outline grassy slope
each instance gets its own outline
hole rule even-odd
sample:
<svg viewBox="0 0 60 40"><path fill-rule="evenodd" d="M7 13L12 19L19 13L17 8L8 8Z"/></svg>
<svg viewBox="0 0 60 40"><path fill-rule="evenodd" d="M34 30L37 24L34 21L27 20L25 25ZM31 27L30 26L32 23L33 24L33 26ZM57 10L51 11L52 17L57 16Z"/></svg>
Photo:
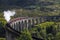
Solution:
<svg viewBox="0 0 60 40"><path fill-rule="evenodd" d="M4 38L0 38L0 40L7 40Z"/></svg>
<svg viewBox="0 0 60 40"><path fill-rule="evenodd" d="M17 14L16 13L15 17L26 16L30 16L28 17L33 16L41 16L39 15L45 16L49 16L60 15L60 2L59 4L60 1L58 0L40 0L35 2L31 1L34 3L31 4L31 2L29 4L29 1L22 1L25 3L22 4L22 2L20 3L21 2L18 3L20 6L16 5L17 3L19 1L16 0L11 2L14 2L12 4L14 5L8 5L7 3L5 7L4 4L1 6L0 5L0 10L3 10L1 11L11 9L15 9ZM23 8L22 6L22 5L23 5ZM13 4L14 3L16 4ZM25 5L26 6L24 6L24 5Z"/></svg>

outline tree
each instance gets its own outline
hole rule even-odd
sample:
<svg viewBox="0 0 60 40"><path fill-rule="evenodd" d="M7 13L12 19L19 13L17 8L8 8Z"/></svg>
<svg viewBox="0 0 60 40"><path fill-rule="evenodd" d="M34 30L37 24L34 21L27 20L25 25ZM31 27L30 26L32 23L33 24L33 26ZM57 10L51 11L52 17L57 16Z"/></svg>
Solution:
<svg viewBox="0 0 60 40"><path fill-rule="evenodd" d="M0 22L0 37L5 37L5 31L3 27L2 22Z"/></svg>
<svg viewBox="0 0 60 40"><path fill-rule="evenodd" d="M20 38L19 36L18 40L32 40L32 37L29 31L28 30L24 30L24 32L23 30L21 35L20 33Z"/></svg>
<svg viewBox="0 0 60 40"><path fill-rule="evenodd" d="M59 31L56 35L55 40L60 40L60 33Z"/></svg>

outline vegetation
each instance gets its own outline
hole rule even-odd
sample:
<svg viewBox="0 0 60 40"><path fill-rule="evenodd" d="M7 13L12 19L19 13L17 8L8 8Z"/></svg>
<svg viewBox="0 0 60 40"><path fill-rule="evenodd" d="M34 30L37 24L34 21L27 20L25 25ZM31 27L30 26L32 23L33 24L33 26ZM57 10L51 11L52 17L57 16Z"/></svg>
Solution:
<svg viewBox="0 0 60 40"><path fill-rule="evenodd" d="M25 38L26 38L26 40L29 40L30 39L30 40L35 40L32 38L32 36L36 37L41 39L44 39L44 40L57 40L57 39L60 40L60 30L59 30L60 28L59 28L60 27L59 25L60 25L60 22L55 23L55 22L45 22L46 23L39 24L35 26L35 27L28 31L25 30L25 31L23 31L23 33L27 33L22 35L20 34L20 36L18 40L22 39L21 40L25 40ZM29 37L28 35L30 35ZM28 36L28 37L27 36ZM27 37L27 38L26 37Z"/></svg>
<svg viewBox="0 0 60 40"><path fill-rule="evenodd" d="M6 20L4 19L3 12L5 10L16 10L16 14L11 18L24 17L31 17L44 16L60 16L60 0L0 0L0 36L2 37L3 35L3 38L5 34L4 27L6 23ZM46 22L44 23L40 23L42 24L35 25L35 27L27 31L28 30L24 30L20 36L17 40L35 40L31 37L33 36L41 39L48 40L60 40L60 22ZM0 40L4 40L2 39L0 39Z"/></svg>
<svg viewBox="0 0 60 40"><path fill-rule="evenodd" d="M23 17L21 16L26 17L32 17L36 16L34 17L39 16L55 16L60 15L60 1L58 0L0 0L0 9L1 13L5 10L16 10L16 15L13 17Z"/></svg>
<svg viewBox="0 0 60 40"><path fill-rule="evenodd" d="M32 38L30 32L28 30L24 30L20 36L21 37L17 39L19 40L32 40Z"/></svg>
<svg viewBox="0 0 60 40"><path fill-rule="evenodd" d="M0 38L0 40L7 40L4 38Z"/></svg>

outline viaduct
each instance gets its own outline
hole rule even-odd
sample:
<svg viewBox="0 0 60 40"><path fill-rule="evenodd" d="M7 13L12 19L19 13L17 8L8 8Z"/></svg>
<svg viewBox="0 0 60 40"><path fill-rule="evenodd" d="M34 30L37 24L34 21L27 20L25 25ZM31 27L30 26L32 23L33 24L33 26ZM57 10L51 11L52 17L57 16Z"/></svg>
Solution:
<svg viewBox="0 0 60 40"><path fill-rule="evenodd" d="M30 29L33 27L35 26L33 25L39 24L43 22L50 21L59 22L60 20L60 16L41 16L39 17L21 17L13 19L8 22L5 27L6 33L6 40L16 40L16 37L19 36L22 30L25 29L29 30ZM33 36L32 38L34 38Z"/></svg>

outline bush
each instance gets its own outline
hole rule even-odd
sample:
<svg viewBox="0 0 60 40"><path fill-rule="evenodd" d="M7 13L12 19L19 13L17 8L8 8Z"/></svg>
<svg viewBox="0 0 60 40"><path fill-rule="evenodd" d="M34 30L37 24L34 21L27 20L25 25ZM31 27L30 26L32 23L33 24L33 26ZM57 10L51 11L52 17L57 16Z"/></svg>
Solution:
<svg viewBox="0 0 60 40"><path fill-rule="evenodd" d="M32 40L32 38L30 32L26 30L22 31L22 35L21 33L20 36L17 40Z"/></svg>

